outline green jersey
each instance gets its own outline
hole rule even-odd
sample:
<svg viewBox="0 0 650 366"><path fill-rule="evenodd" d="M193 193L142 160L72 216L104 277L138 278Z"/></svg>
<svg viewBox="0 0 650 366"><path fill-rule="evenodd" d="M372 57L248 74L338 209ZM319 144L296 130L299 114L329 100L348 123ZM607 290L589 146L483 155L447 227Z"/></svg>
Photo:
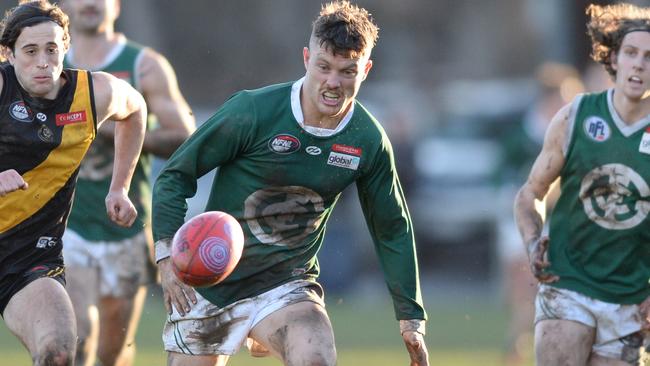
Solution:
<svg viewBox="0 0 650 366"><path fill-rule="evenodd" d="M149 225L150 217L150 200L151 192L149 180L151 168L151 155L142 153L135 170L129 192L129 196L138 212L138 217L133 225L128 228L121 227L111 221L102 206L110 186L113 171L114 151L114 140L98 135L91 145L86 156L82 162L79 173L72 211L69 217L68 227L84 238L91 241L118 241L132 237L141 232L145 225ZM144 47L128 41L117 45L109 55L106 62L95 71L104 71L124 80L138 89L136 69ZM74 52L69 52L64 61L65 67L74 67L74 60L69 58Z"/></svg>
<svg viewBox="0 0 650 366"><path fill-rule="evenodd" d="M301 80L293 84L287 83L235 94L183 144L168 161L155 183L153 206L153 230L155 239L171 238L183 223L187 207L185 199L195 195L197 179L219 166L205 210L227 212L236 218L244 229L245 242L242 258L232 274L217 286L196 289L208 300L220 307L241 299L254 296L284 283L298 279L315 280L320 271L316 255L323 241L327 221L342 191L352 183L356 184L364 214L392 297L398 319L425 319L419 284L412 224L396 172L391 145L382 128L369 112L357 102L341 123L344 127L328 136L308 132L308 127L303 127L299 99Z"/></svg>
<svg viewBox="0 0 650 366"><path fill-rule="evenodd" d="M650 296L650 235L648 214L650 210L650 190L648 183L650 176L650 116L627 126L613 108L613 89L602 93L585 95L575 102L576 110L566 154L565 165L561 172L561 194L550 220L549 272L559 276L560 280L552 285L578 292L605 302L624 304L638 304Z"/></svg>

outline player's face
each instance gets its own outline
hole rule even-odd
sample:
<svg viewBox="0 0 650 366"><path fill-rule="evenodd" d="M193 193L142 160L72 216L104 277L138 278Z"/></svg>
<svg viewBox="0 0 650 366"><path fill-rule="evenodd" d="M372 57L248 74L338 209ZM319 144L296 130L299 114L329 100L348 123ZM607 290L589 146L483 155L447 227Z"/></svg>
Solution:
<svg viewBox="0 0 650 366"><path fill-rule="evenodd" d="M621 91L630 98L636 99L640 99L650 87L650 33L645 31L629 32L623 39L619 52L612 59L612 66L616 72L616 88Z"/></svg>
<svg viewBox="0 0 650 366"><path fill-rule="evenodd" d="M303 55L306 73L302 89L302 100L306 123L311 120L320 121L324 119L341 119L349 109L355 98L372 65L372 61L368 59L370 52L360 58L351 58L333 54L332 52L322 47L316 42L311 42L310 47L303 50Z"/></svg>
<svg viewBox="0 0 650 366"><path fill-rule="evenodd" d="M16 41L14 50L7 55L10 63L14 66L17 78L21 85L31 96L54 99L59 90L61 73L63 68L63 60L66 50L63 40L64 36L64 30L54 22L47 21L33 26L24 28Z"/></svg>
<svg viewBox="0 0 650 366"><path fill-rule="evenodd" d="M71 26L75 31L93 34L104 32L108 26L112 26L119 15L119 0L64 0L62 3L63 10L67 13L70 18Z"/></svg>

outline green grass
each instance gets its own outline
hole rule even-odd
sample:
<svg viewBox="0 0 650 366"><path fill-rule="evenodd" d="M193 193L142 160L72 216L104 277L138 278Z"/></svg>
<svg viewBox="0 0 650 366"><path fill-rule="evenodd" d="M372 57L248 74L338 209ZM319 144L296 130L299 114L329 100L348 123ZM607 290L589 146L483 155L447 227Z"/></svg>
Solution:
<svg viewBox="0 0 650 366"><path fill-rule="evenodd" d="M430 354L431 363L435 365L465 366L474 365L492 366L502 365L500 350L503 343L505 327L505 315L497 304L481 302L481 298L467 298L458 301L442 303L433 298L426 301L429 318L426 339ZM359 300L348 297L340 298L330 297L327 306L334 327L340 366L364 365L385 366L408 365L409 359L400 336L387 293L382 292L374 299ZM166 365L166 353L162 350L161 331L165 317L164 309L157 291L152 291L147 301L137 337L138 351L135 366ZM0 328L0 365L28 366L32 365L27 352L2 324ZM229 366L282 366L280 361L270 358L251 358L244 349L230 360Z"/></svg>

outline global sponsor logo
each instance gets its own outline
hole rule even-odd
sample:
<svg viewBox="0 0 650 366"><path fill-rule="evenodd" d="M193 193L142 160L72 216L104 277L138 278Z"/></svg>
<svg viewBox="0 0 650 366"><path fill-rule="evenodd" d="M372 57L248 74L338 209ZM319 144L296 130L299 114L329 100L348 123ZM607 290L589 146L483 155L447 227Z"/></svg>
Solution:
<svg viewBox="0 0 650 366"><path fill-rule="evenodd" d="M270 150L276 153L284 155L293 153L299 149L301 144L297 137L287 134L280 134L275 136L269 141L268 146Z"/></svg>
<svg viewBox="0 0 650 366"><path fill-rule="evenodd" d="M75 112L63 113L55 115L55 121L57 126L62 126L70 124L77 123L86 122L86 111L77 111Z"/></svg>
<svg viewBox="0 0 650 366"><path fill-rule="evenodd" d="M33 121L34 115L30 108L22 101L16 101L10 105L9 110L11 117L20 122L28 123Z"/></svg>
<svg viewBox="0 0 650 366"><path fill-rule="evenodd" d="M597 142L603 142L609 139L611 134L611 130L608 124L605 120L600 117L596 116L592 116L585 119L584 126L584 132L593 140Z"/></svg>
<svg viewBox="0 0 650 366"><path fill-rule="evenodd" d="M313 156L319 155L323 152L322 151L319 147L313 146L309 146L305 148L305 151L310 155L315 155Z"/></svg>
<svg viewBox="0 0 650 366"><path fill-rule="evenodd" d="M346 154L353 155L360 157L362 153L362 149L357 147L355 147L339 144L333 144L332 147L332 151L333 151Z"/></svg>
<svg viewBox="0 0 650 366"><path fill-rule="evenodd" d="M45 114L41 112L40 112L36 114L36 117L39 121L44 122L48 119L47 118L46 114Z"/></svg>
<svg viewBox="0 0 650 366"><path fill-rule="evenodd" d="M333 152L330 152L327 162L328 165L330 165L353 170L357 170L359 165L360 159L359 157L350 155Z"/></svg>

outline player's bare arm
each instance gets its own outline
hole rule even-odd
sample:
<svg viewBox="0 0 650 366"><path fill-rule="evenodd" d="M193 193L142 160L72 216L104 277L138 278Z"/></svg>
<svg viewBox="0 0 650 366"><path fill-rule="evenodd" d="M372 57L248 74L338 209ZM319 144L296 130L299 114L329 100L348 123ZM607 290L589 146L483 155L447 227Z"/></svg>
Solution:
<svg viewBox="0 0 650 366"><path fill-rule="evenodd" d="M158 121L158 127L146 133L142 151L152 153L157 156L167 158L184 142L195 129L195 118L190 108L179 90L175 72L165 57L150 49L145 49L139 68L138 77L143 95L146 101L150 113L154 114Z"/></svg>
<svg viewBox="0 0 650 366"><path fill-rule="evenodd" d="M402 328L403 322L409 322L414 326L413 330L406 330L402 332L403 339L411 360L410 366L429 366L429 360L428 351L424 339L424 321L420 320L409 320L405 321L403 320L399 322Z"/></svg>
<svg viewBox="0 0 650 366"><path fill-rule="evenodd" d="M159 267L161 279L161 285L163 292L164 303L168 314L172 313L173 307L183 317L191 308L191 304L196 304L197 300L194 290L189 286L182 283L174 273L172 267L172 261L170 260L171 242L171 238L158 240L155 245L156 257L156 261Z"/></svg>
<svg viewBox="0 0 650 366"><path fill-rule="evenodd" d="M111 220L122 226L131 226L137 216L137 211L127 196L132 177L142 146L144 135L147 110L143 97L132 87L127 83L106 73L98 72L93 74L93 81L97 115L98 129L104 121L109 119L117 122L115 128L115 153L113 174L110 188L106 200L107 212Z"/></svg>
<svg viewBox="0 0 650 366"><path fill-rule="evenodd" d="M542 201L549 190L553 182L558 178L565 161L563 147L568 137L567 130L571 108L571 104L567 104L555 115L547 130L542 150L536 159L534 163L527 181L522 187L515 198L514 211L515 219L522 238L529 256L531 270L540 282L555 282L558 278L544 271L549 265L544 256L549 244L549 238L541 236L543 225L543 219L535 207L535 200Z"/></svg>

